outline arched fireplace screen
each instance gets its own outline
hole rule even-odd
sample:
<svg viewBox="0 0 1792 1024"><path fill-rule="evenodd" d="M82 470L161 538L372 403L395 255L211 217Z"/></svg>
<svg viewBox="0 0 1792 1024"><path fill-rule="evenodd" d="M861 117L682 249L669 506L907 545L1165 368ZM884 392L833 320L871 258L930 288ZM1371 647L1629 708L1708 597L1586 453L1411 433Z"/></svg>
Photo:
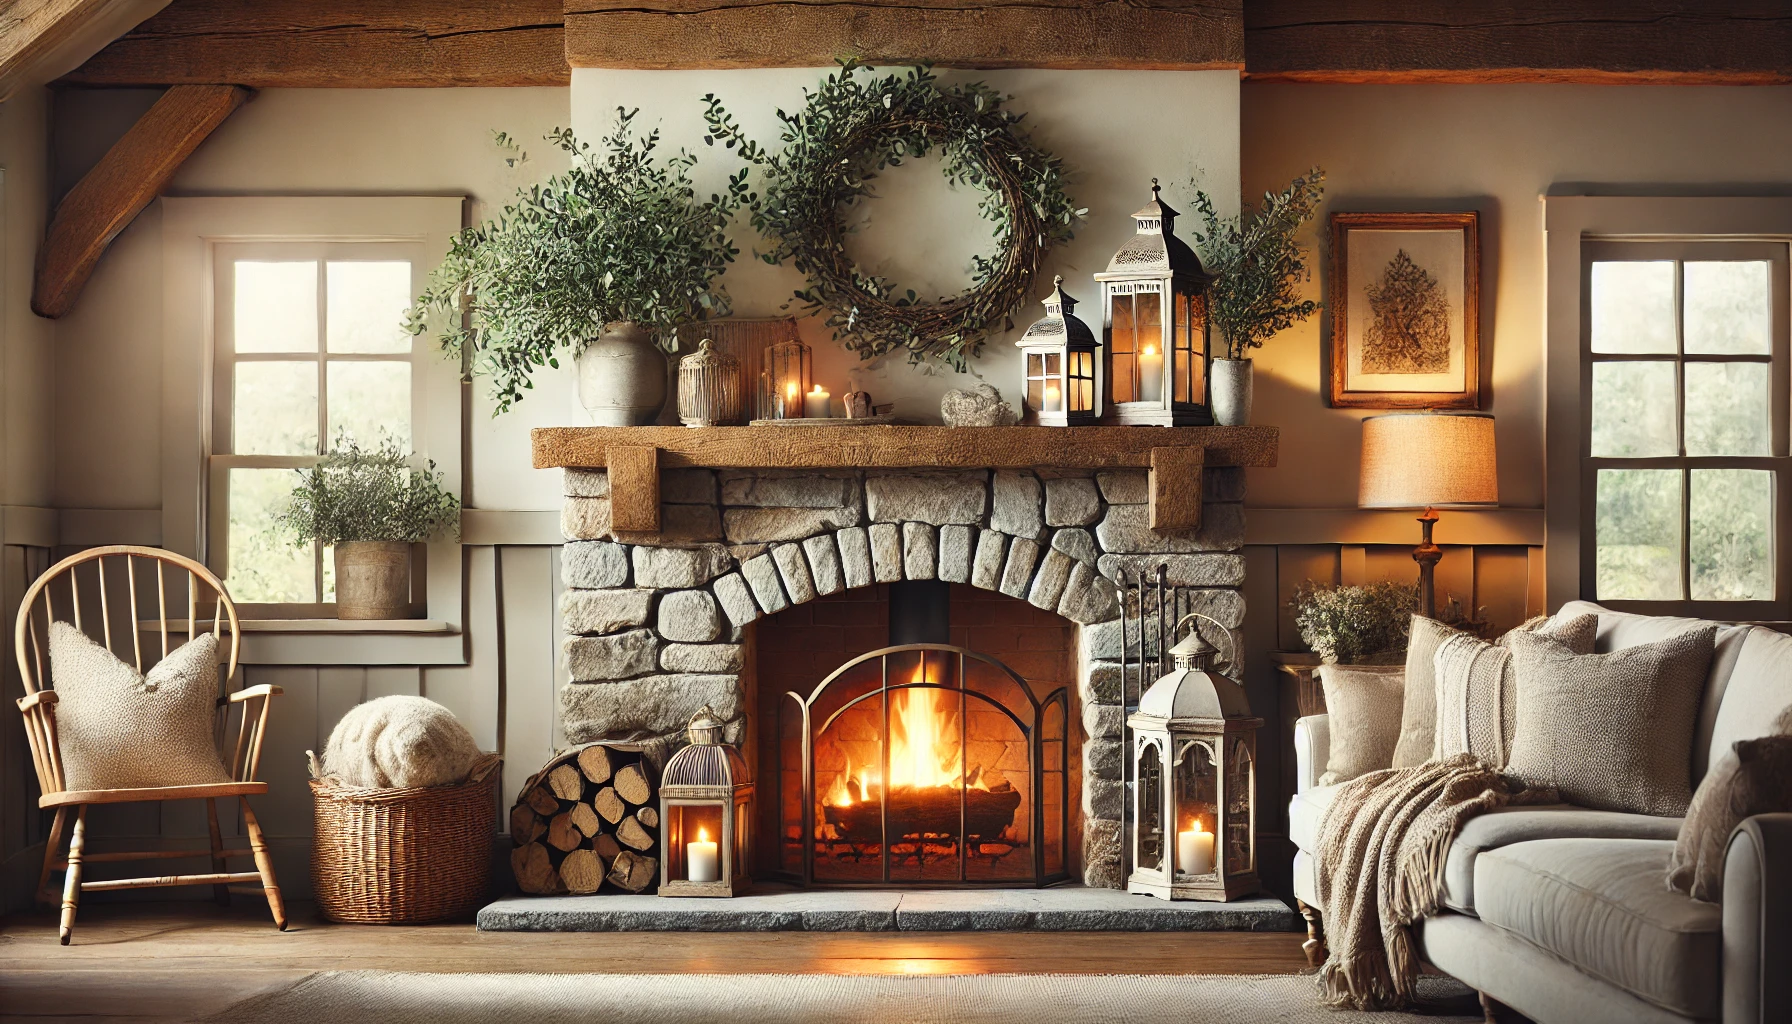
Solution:
<svg viewBox="0 0 1792 1024"><path fill-rule="evenodd" d="M1068 694L1060 685L1040 699L1025 679L992 657L944 644L913 644L877 650L845 663L806 695L790 692L779 723L780 873L806 884L837 886L1041 886L1068 878Z"/></svg>

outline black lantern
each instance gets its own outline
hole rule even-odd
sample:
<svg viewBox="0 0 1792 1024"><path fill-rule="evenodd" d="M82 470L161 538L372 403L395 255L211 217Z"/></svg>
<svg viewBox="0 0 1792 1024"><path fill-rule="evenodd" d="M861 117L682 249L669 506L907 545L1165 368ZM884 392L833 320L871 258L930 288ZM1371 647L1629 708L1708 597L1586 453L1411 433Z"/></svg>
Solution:
<svg viewBox="0 0 1792 1024"><path fill-rule="evenodd" d="M1157 181L1153 178L1151 201L1134 215L1137 233L1114 256L1105 271L1094 276L1101 286L1106 400L1109 415L1121 425L1204 426L1212 422L1207 400L1208 348L1207 286L1211 280L1193 250L1172 233L1177 212L1161 201Z"/></svg>
<svg viewBox="0 0 1792 1024"><path fill-rule="evenodd" d="M1043 301L1047 316L1030 326L1016 343L1022 351L1024 370L1024 402L1041 426L1067 426L1093 423L1100 414L1096 354L1099 344L1090 328L1072 313L1077 301L1062 290L1062 276L1054 277L1054 291Z"/></svg>
<svg viewBox="0 0 1792 1024"><path fill-rule="evenodd" d="M745 759L735 747L721 742L723 724L706 705L693 716L688 728L690 744L675 754L666 765L659 788L663 849L659 896L734 896L750 887L753 788Z"/></svg>

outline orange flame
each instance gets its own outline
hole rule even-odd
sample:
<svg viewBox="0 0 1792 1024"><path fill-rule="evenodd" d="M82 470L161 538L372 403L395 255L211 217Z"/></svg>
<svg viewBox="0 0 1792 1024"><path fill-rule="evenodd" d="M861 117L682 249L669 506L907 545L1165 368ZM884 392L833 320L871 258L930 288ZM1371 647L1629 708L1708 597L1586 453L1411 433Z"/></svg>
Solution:
<svg viewBox="0 0 1792 1024"><path fill-rule="evenodd" d="M698 829L697 837L696 841L700 843L709 841L706 828L701 826Z"/></svg>
<svg viewBox="0 0 1792 1024"><path fill-rule="evenodd" d="M892 789L958 787L963 778L957 732L958 702L949 691L934 689L902 689L891 694L889 749L890 784ZM823 802L829 806L846 807L861 802L875 802L882 781L874 766L855 767L848 756L845 770L836 776ZM918 666L910 683L938 681ZM980 777L969 782L968 788L989 791L989 784Z"/></svg>

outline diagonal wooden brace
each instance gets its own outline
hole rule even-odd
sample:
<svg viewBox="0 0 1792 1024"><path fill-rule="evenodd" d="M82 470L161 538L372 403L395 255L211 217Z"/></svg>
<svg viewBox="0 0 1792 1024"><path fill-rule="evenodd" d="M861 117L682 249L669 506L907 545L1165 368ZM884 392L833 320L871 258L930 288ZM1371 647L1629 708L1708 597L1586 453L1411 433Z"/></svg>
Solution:
<svg viewBox="0 0 1792 1024"><path fill-rule="evenodd" d="M660 529L660 505L659 448L650 446L609 446L606 453L609 482L611 525L612 531L657 533Z"/></svg>
<svg viewBox="0 0 1792 1024"><path fill-rule="evenodd" d="M1201 523L1203 482L1202 477L1205 460L1205 448L1197 446L1184 447L1158 447L1150 449L1149 506L1150 528L1160 531L1181 530L1199 530Z"/></svg>

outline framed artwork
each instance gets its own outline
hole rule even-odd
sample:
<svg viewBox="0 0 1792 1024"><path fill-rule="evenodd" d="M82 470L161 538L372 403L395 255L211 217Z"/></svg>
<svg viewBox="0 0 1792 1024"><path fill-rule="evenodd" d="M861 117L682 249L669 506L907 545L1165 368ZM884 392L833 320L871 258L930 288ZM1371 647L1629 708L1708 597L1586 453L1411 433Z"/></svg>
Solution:
<svg viewBox="0 0 1792 1024"><path fill-rule="evenodd" d="M1331 215L1330 401L1333 407L1476 409L1480 400L1478 214L1468 213L1335 213Z"/></svg>

